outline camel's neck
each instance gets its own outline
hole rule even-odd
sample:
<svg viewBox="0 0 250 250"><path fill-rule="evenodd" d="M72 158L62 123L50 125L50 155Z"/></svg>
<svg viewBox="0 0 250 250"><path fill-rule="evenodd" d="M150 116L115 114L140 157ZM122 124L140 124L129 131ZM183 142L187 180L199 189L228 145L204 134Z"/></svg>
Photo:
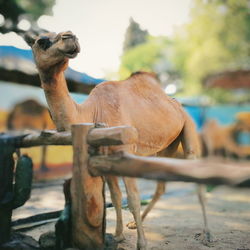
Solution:
<svg viewBox="0 0 250 250"><path fill-rule="evenodd" d="M46 79L40 72L40 75L42 84L42 88L44 89L46 97L50 112L51 112L52 118L57 128L57 130L61 131L65 130L69 130L71 124L79 122L78 119L79 115L78 114L78 106L71 97L69 93L63 71L58 73L52 77Z"/></svg>

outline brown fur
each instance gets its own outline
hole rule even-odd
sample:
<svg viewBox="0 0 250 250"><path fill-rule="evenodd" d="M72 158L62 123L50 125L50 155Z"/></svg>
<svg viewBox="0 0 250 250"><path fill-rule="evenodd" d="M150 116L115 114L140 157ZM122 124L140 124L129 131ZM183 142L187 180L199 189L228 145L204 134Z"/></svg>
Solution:
<svg viewBox="0 0 250 250"><path fill-rule="evenodd" d="M55 127L52 120L51 120L49 112L47 108L36 101L31 99L28 99L15 105L10 112L7 119L7 128L10 129L20 130L21 129L36 129L40 130L47 129L54 129Z"/></svg>
<svg viewBox="0 0 250 250"><path fill-rule="evenodd" d="M82 104L76 104L69 95L63 71L67 68L69 58L75 57L79 51L79 45L75 36L70 32L64 32L57 35L53 33L46 35L51 42L51 46L45 50L38 44L42 44L41 36L33 39L27 39L32 48L41 79L41 83L45 93L52 116L58 130L69 130L71 125L75 123L94 122L101 122L105 123L109 126L130 125L137 129L139 136L138 141L136 145L131 145L123 149L139 155L152 155L161 152L168 156L177 149L178 144L182 142L184 151L187 158L194 158L200 155L199 141L193 122L185 112L177 101L167 96L161 88L154 74L142 72L138 72L134 74L129 78L123 81L114 81L104 82L98 85L90 94L87 100ZM137 247L140 249L146 249L146 242L142 226L142 221L164 191L162 184L158 184L156 194L141 218L140 215L140 199L134 178L123 178L128 196L128 204L136 223L138 236ZM107 181L111 192L112 201L116 209L117 216L116 237L117 240L123 240L123 229L121 213L121 194L116 177L107 177ZM200 199L205 215L204 200L201 194ZM208 233L206 218L205 219L205 231Z"/></svg>
<svg viewBox="0 0 250 250"><path fill-rule="evenodd" d="M236 121L234 124L223 126L219 125L216 120L209 120L204 126L201 135L205 145L207 152L208 156L217 155L223 155L226 157L232 155L236 157L242 158L246 157L250 155L250 146L242 146L236 143L234 136L234 134L240 131L249 131L250 124L246 123L240 120Z"/></svg>
<svg viewBox="0 0 250 250"><path fill-rule="evenodd" d="M16 130L33 129L38 130L51 129L55 129L55 126L50 116L49 112L47 108L36 101L36 100L29 99L22 102L16 104L12 109L8 115L7 120L7 128L10 130ZM46 159L47 147L43 145L41 155L40 169L41 171L45 171L47 170L46 163Z"/></svg>

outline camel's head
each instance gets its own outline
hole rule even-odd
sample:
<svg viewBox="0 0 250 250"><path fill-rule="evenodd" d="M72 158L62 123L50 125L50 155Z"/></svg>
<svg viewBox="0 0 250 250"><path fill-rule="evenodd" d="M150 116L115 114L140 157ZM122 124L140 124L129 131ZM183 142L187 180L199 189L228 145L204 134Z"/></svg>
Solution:
<svg viewBox="0 0 250 250"><path fill-rule="evenodd" d="M54 33L45 33L38 35L27 33L25 35L25 40L29 45L32 49L37 66L39 71L46 71L52 68L60 66L60 68L66 68L69 58L74 58L80 52L80 48L77 37L70 31L66 32L62 32L58 34Z"/></svg>

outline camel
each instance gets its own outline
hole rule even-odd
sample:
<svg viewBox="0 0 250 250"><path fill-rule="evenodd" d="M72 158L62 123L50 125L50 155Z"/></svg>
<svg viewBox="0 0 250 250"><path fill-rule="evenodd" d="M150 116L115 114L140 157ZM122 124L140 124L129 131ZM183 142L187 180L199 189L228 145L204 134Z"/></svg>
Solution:
<svg viewBox="0 0 250 250"><path fill-rule="evenodd" d="M47 107L44 106L35 100L31 99L27 99L29 100L26 100L16 104L12 109L8 115L7 120L7 128L10 130L36 129L39 130L50 129L54 129L55 127L48 111ZM40 168L41 171L47 171L46 162L46 156L47 148L48 147L44 146L42 148Z"/></svg>
<svg viewBox="0 0 250 250"><path fill-rule="evenodd" d="M69 130L72 124L79 123L104 123L108 126L130 125L137 129L139 137L136 145L123 146L122 149L140 156L149 156L157 154L171 155L177 148L181 142L187 159L193 159L200 156L200 151L199 140L196 132L194 123L175 99L168 97L161 88L155 74L144 72L138 72L131 75L128 79L120 81L109 81L101 83L93 89L84 103L78 104L70 97L64 75L64 72L68 66L69 59L75 58L80 51L78 40L72 32L68 31L56 34L51 32L45 33L38 36L30 33L25 36L26 42L31 46L41 81L52 117L58 131ZM142 225L142 221L158 199L165 191L165 183L158 183L155 195L141 217L140 214L140 199L135 178L123 178L126 189L129 208L133 215L135 223L127 226L137 228L137 249L146 249L146 241ZM118 242L124 239L121 206L121 193L116 177L106 176L111 195L112 202L116 210L117 221L116 222L115 238ZM198 189L199 200L201 204L204 220L204 235L207 243L210 237L205 210L204 189L200 185ZM117 148L121 151L121 146ZM113 150L117 150L114 146Z"/></svg>
<svg viewBox="0 0 250 250"><path fill-rule="evenodd" d="M247 158L250 154L250 147L241 145L237 143L235 138L239 132L243 131L250 132L250 124L249 120L250 116L250 113L246 112L240 112L236 117L236 121L232 124L223 126L219 125L217 121L213 119L206 122L201 132L201 137L204 142L205 146L208 156L219 155L224 155L225 157L232 156L239 158Z"/></svg>

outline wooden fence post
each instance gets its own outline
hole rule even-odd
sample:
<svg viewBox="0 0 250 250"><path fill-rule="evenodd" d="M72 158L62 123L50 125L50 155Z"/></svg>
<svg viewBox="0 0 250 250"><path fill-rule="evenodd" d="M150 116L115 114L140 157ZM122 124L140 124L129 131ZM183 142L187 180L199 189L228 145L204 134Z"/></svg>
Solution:
<svg viewBox="0 0 250 250"><path fill-rule="evenodd" d="M90 129L94 127L94 124L74 124L72 127L73 155L73 174L71 184L71 189L72 207L71 211L72 219L72 242L73 246L82 249L104 249L105 229L105 208L104 185L103 177L93 177L89 175L88 168L88 160L89 156L88 154L87 135Z"/></svg>

